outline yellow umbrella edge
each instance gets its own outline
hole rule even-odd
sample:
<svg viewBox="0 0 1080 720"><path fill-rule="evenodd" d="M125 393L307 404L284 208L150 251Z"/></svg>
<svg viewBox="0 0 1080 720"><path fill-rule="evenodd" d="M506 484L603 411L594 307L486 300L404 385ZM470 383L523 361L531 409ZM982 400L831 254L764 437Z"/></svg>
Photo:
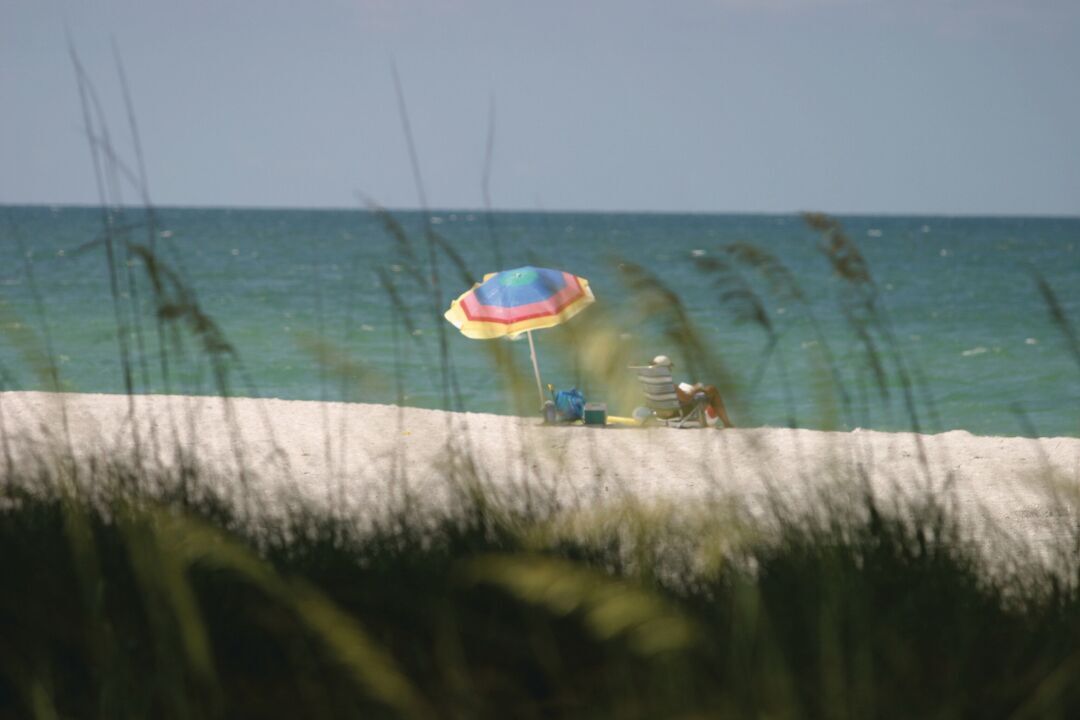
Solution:
<svg viewBox="0 0 1080 720"><path fill-rule="evenodd" d="M519 335L524 332L554 327L569 320L594 302L595 298L588 281L584 278L576 276L584 291L584 296L565 308L559 314L525 320L508 325L500 323L469 320L460 306L462 299L481 284L476 284L453 301L449 309L444 314L444 318L470 339L496 339L500 337ZM485 281L496 273L490 273L484 276Z"/></svg>

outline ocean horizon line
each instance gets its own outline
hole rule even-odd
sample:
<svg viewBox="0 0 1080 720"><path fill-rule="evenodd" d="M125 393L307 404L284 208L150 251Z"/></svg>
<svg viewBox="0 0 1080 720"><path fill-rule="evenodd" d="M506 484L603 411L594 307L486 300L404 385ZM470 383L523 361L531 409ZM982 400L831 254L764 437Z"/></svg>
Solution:
<svg viewBox="0 0 1080 720"><path fill-rule="evenodd" d="M805 213L822 213L843 219L874 218L897 219L991 219L1014 220L1080 220L1080 214L1030 213L919 212L897 211L870 212L866 211L825 210L818 208L807 208L795 210L676 210L622 209L510 208L440 207L425 208L412 206L386 206L378 205L377 209L397 213L420 214L477 214L510 215L516 214L562 216L586 215L599 216L611 215L676 217L681 216L712 217L759 217L796 218ZM325 205L312 206L298 205L239 205L154 203L150 207L159 210L307 212L326 212L330 213L353 212L368 214L376 211L368 207ZM24 203L0 202L0 208L29 208L94 210L103 207L98 203L58 202L34 202ZM130 211L144 210L147 206L139 202L109 207Z"/></svg>

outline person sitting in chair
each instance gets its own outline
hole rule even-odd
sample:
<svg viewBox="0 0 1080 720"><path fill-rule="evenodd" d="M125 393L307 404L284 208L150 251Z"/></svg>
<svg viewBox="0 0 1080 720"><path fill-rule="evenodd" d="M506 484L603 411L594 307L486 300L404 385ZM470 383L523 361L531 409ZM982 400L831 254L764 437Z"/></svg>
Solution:
<svg viewBox="0 0 1080 720"><path fill-rule="evenodd" d="M713 424L718 417L726 429L735 427L728 417L721 395L715 385L707 385L700 383L691 384L686 382L680 382L675 387L677 397L684 411L690 410L695 402L694 398L700 393L705 395L708 402L706 413L709 419ZM665 366L672 369L674 365L667 355L658 355L652 361L651 366Z"/></svg>

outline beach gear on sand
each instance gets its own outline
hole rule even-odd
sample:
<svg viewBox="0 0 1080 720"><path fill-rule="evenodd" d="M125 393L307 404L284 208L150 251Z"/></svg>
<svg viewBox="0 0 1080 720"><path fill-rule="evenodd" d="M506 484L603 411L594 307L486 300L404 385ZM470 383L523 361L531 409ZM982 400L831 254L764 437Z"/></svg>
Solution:
<svg viewBox="0 0 1080 720"><path fill-rule="evenodd" d="M583 420L585 425L597 425L601 426L606 425L607 419L607 407L606 403L598 402L590 402L584 404L583 413Z"/></svg>
<svg viewBox="0 0 1080 720"><path fill-rule="evenodd" d="M653 416L646 419L645 424L655 423L680 428L696 428L705 427L711 424L705 411L709 402L704 392L695 393L691 407L684 408L679 399L672 373L672 364L666 356L658 356L650 366L635 366L631 368L635 370L645 398L647 407ZM657 363L661 359L667 363Z"/></svg>
<svg viewBox="0 0 1080 720"><path fill-rule="evenodd" d="M478 339L490 339L527 334L541 407L545 399L531 331L556 326L568 320L594 302L595 298L586 279L560 270L524 266L519 268L486 274L482 281L453 301L444 316L467 337Z"/></svg>
<svg viewBox="0 0 1080 720"><path fill-rule="evenodd" d="M557 418L561 421L567 422L584 418L585 399L582 393L576 387L569 390L561 390L555 393L555 405Z"/></svg>

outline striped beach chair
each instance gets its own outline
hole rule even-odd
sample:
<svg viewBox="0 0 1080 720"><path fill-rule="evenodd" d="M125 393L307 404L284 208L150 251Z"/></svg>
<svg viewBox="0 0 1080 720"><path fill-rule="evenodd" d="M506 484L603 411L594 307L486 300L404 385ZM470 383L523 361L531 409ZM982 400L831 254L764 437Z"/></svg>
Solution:
<svg viewBox="0 0 1080 720"><path fill-rule="evenodd" d="M703 392L695 395L693 405L685 411L680 404L670 366L658 365L633 366L645 397L647 408L653 413L647 424L653 423L680 428L701 428L708 427L705 411L708 399Z"/></svg>

